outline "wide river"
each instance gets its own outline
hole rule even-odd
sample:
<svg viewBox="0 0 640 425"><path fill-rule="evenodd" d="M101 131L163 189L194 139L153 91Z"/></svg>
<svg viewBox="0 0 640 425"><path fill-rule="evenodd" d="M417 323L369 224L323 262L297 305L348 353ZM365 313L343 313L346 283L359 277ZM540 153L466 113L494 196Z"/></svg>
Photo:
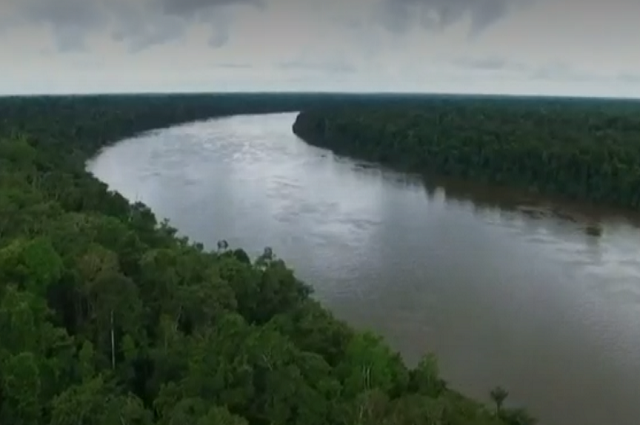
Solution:
<svg viewBox="0 0 640 425"><path fill-rule="evenodd" d="M221 238L256 255L268 245L314 288L316 296L338 315L357 327L370 328L381 334L413 364L429 350L438 354L443 374L452 385L470 395L486 399L489 388L499 384L509 389L511 403L523 404L546 425L638 425L640 421L640 234L637 217L515 195L504 191L458 183L427 181L336 156L328 151L309 146L291 133L295 113L224 118L153 132L114 145L97 156L87 167L99 178L131 200L144 201L160 218L165 217L183 234L213 249Z"/></svg>

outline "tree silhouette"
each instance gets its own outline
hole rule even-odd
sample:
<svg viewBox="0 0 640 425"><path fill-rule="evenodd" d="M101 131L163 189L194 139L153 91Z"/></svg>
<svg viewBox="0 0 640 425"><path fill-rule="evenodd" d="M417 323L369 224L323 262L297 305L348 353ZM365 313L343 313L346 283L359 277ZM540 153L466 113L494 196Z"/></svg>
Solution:
<svg viewBox="0 0 640 425"><path fill-rule="evenodd" d="M496 406L496 414L500 414L503 405L509 393L503 388L498 386L490 391L490 396Z"/></svg>

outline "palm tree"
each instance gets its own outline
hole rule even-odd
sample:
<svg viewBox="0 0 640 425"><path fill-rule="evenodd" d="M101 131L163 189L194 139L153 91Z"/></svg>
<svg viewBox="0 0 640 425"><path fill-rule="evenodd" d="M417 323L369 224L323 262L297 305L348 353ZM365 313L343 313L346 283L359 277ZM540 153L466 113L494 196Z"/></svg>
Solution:
<svg viewBox="0 0 640 425"><path fill-rule="evenodd" d="M507 397L509 393L503 388L498 386L490 391L490 397L494 402L496 406L496 414L500 414L503 404Z"/></svg>

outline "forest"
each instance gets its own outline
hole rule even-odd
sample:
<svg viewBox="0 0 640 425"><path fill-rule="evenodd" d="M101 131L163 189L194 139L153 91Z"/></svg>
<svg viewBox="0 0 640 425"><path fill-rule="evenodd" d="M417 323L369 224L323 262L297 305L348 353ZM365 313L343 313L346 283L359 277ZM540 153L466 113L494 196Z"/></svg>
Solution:
<svg viewBox="0 0 640 425"><path fill-rule="evenodd" d="M511 407L505 388L488 388L486 400L472 400L449 386L439 373L437 360L431 353L411 369L377 334L350 328L313 299L312 291L268 246L259 258L251 258L239 247L229 247L225 240L210 248L185 238L141 203L131 203L85 171L85 162L108 144L154 129L228 115L369 106L393 108L418 102L415 98L322 95L134 95L0 98L0 423L15 425L320 425L333 424L356 425L529 425L537 422L525 410ZM332 116L330 127L367 129L377 149L382 146L380 129L370 119L377 117L397 135L409 119L393 112L362 115L354 109L350 114ZM396 146L409 142L396 138Z"/></svg>
<svg viewBox="0 0 640 425"><path fill-rule="evenodd" d="M378 162L405 170L434 175L461 178L549 195L557 195L574 200L632 208L640 208L640 102L627 100L570 99L554 98L469 98L435 97L410 104L395 102L389 105L370 104L344 105L337 108L319 106L308 109L299 114L293 126L294 133L307 142L346 155Z"/></svg>

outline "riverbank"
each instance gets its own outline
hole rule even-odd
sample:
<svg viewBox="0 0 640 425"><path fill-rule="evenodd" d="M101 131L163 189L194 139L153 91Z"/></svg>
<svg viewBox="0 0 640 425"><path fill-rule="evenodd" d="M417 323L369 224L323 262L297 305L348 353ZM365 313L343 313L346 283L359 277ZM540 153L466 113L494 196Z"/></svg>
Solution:
<svg viewBox="0 0 640 425"><path fill-rule="evenodd" d="M321 108L300 112L293 126L294 133L310 144L331 149L337 153L377 162L400 169L457 177L527 190L536 193L558 195L574 200L633 208L640 207L640 194L636 189L640 184L640 145L636 141L640 128L640 102L601 100L523 99L435 99L419 106L386 108L371 106L347 106L335 109Z"/></svg>
<svg viewBox="0 0 640 425"><path fill-rule="evenodd" d="M253 261L241 249L231 250L223 240L216 251L206 252L201 245L175 236L177 230L157 221L153 213L139 202L133 205L84 170L85 162L101 148L119 139L149 130L192 121L241 113L279 112L317 103L331 104L336 99L271 95L179 96L120 96L5 98L1 102L3 118L0 159L0 280L4 283L0 292L2 403L0 407L0 422L53 424L134 422L144 424L194 423L202 421L248 424L404 423L437 421L501 425L535 423L525 412L501 407L506 393L493 391L498 410L452 391L440 377L435 359L429 356L415 369L408 369L397 354L375 335L354 331L310 298L310 291L270 249Z"/></svg>

